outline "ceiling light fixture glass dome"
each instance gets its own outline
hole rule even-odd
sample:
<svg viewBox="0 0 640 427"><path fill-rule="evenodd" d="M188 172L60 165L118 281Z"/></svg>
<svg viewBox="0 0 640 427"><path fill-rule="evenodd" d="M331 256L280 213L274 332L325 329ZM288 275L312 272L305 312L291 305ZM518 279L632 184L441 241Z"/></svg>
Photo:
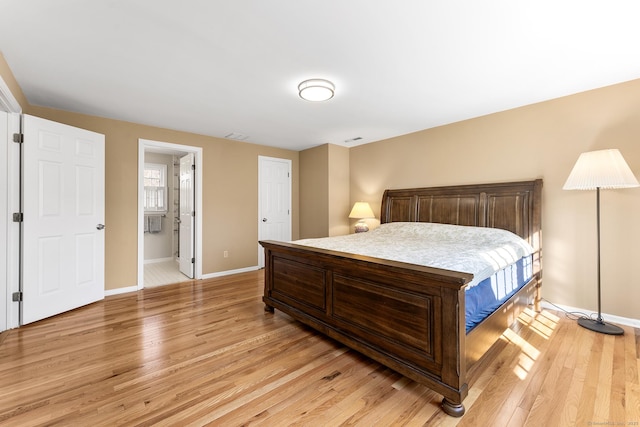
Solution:
<svg viewBox="0 0 640 427"><path fill-rule="evenodd" d="M298 85L299 97L308 101L317 102L329 100L334 96L335 86L332 82L324 79L310 79L302 82Z"/></svg>

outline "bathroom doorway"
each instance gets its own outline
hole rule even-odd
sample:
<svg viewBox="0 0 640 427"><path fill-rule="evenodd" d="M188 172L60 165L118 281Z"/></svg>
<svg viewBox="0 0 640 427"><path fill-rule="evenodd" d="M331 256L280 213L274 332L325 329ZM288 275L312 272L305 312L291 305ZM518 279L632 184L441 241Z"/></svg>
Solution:
<svg viewBox="0 0 640 427"><path fill-rule="evenodd" d="M199 214L201 203L201 174L198 167L201 162L202 148L139 139L139 173L138 240L139 244L138 257L138 288L166 285L201 278L201 265L200 261L201 247L201 223ZM185 191L185 160L189 161L190 182L189 191ZM189 221L189 226L185 227L184 221ZM184 209L189 209L189 214L185 214ZM191 268L186 269L187 262Z"/></svg>

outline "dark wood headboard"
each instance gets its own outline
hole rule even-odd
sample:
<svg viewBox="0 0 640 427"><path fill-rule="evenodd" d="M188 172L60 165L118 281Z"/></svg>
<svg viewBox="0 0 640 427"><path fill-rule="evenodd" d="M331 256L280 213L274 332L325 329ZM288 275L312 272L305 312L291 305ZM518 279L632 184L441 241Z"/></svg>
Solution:
<svg viewBox="0 0 640 427"><path fill-rule="evenodd" d="M381 223L398 222L428 222L498 228L508 230L524 238L539 252L541 245L541 208L542 178L531 181L504 183L389 190L384 191L381 210Z"/></svg>

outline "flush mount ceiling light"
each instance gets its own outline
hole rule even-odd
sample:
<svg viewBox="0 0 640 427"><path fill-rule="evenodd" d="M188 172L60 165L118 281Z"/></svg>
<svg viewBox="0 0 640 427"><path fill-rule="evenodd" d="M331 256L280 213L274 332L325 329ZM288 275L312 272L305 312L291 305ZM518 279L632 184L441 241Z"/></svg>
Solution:
<svg viewBox="0 0 640 427"><path fill-rule="evenodd" d="M335 87L333 83L324 79L310 79L302 82L298 85L299 96L303 99L315 102L330 100L334 95Z"/></svg>

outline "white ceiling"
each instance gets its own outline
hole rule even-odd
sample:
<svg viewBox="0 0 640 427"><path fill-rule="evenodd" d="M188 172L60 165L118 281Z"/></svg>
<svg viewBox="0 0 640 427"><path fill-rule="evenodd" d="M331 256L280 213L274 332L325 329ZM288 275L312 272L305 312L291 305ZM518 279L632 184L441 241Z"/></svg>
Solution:
<svg viewBox="0 0 640 427"><path fill-rule="evenodd" d="M326 143L353 146L629 80L640 78L640 3L636 0L518 0L320 0L0 0L0 48L30 104L219 137L233 133L247 136L246 142L298 150ZM326 78L337 86L334 99L312 104L297 97L297 83L309 78ZM354 144L344 142L357 137L363 138Z"/></svg>

